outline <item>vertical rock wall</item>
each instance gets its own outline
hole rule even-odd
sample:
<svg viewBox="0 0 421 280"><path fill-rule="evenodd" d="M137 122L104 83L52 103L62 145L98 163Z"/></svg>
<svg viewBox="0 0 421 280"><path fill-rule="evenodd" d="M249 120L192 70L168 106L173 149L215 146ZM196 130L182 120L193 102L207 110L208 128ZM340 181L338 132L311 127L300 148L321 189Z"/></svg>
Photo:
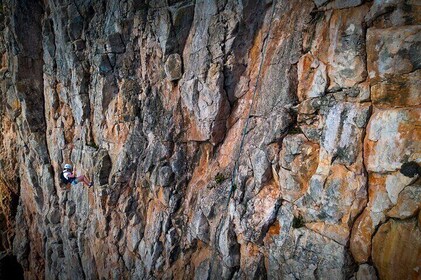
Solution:
<svg viewBox="0 0 421 280"><path fill-rule="evenodd" d="M420 109L421 5L413 0L378 1L308 0L247 1L215 0L156 1L138 0L113 1L51 0L41 1L3 0L1 4L1 27L0 178L0 250L2 255L15 255L27 279L388 279L420 277L421 265ZM80 186L64 186L59 180L62 164L72 161L80 174L86 174L96 182L93 190ZM248 124L233 186L231 180L254 90L257 94Z"/></svg>

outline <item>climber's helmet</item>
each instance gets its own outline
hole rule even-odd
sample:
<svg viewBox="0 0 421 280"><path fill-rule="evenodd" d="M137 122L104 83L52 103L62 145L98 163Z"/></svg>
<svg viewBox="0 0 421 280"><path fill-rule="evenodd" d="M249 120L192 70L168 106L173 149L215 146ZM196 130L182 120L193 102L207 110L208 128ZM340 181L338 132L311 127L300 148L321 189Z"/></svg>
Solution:
<svg viewBox="0 0 421 280"><path fill-rule="evenodd" d="M64 167L64 169L71 170L72 169L72 165L70 164L65 164Z"/></svg>

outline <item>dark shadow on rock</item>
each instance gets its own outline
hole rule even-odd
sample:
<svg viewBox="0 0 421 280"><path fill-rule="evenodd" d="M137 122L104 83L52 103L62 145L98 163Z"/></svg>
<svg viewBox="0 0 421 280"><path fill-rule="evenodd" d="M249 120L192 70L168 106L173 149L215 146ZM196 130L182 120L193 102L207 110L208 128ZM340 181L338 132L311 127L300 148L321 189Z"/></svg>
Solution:
<svg viewBox="0 0 421 280"><path fill-rule="evenodd" d="M402 174L408 177L412 177L411 178L417 175L417 174L421 176L421 169L420 165L416 162L414 161L410 161L412 162L407 162L403 164L402 165L400 171Z"/></svg>
<svg viewBox="0 0 421 280"><path fill-rule="evenodd" d="M3 280L22 280L24 279L24 275L22 267L17 261L16 257L12 255L7 255L0 259L0 279Z"/></svg>
<svg viewBox="0 0 421 280"><path fill-rule="evenodd" d="M224 67L224 78L225 76L224 86L228 96L229 101L232 105L236 101L235 92L236 87L244 73L247 68L247 59L248 53L254 41L257 31L260 30L263 24L265 8L263 1L258 1L258 3L251 1L244 8L242 17L243 19L239 24L235 30L237 34L233 34L235 37L232 47L234 57L236 62L230 67Z"/></svg>

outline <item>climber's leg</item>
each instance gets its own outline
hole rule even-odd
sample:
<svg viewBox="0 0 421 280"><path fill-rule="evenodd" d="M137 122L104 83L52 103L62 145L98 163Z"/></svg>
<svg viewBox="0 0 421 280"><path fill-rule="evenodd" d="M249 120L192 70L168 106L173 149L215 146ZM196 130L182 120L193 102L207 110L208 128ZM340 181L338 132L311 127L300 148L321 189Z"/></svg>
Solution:
<svg viewBox="0 0 421 280"><path fill-rule="evenodd" d="M77 177L77 181L80 182L82 182L85 186L89 187L91 186L91 182L89 181L88 180L84 175L80 175L82 176Z"/></svg>

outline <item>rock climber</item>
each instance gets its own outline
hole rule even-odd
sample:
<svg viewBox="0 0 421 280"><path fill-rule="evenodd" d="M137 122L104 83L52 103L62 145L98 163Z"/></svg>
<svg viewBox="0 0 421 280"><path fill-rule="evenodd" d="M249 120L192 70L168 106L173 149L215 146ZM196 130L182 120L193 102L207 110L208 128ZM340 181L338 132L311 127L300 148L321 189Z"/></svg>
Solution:
<svg viewBox="0 0 421 280"><path fill-rule="evenodd" d="M76 172L75 168L74 171L72 165L68 163L64 165L64 169L60 177L61 181L66 184L70 183L73 185L75 185L81 182L86 186L90 188L91 187L93 186L93 182L88 180L85 175L77 176L76 177Z"/></svg>

